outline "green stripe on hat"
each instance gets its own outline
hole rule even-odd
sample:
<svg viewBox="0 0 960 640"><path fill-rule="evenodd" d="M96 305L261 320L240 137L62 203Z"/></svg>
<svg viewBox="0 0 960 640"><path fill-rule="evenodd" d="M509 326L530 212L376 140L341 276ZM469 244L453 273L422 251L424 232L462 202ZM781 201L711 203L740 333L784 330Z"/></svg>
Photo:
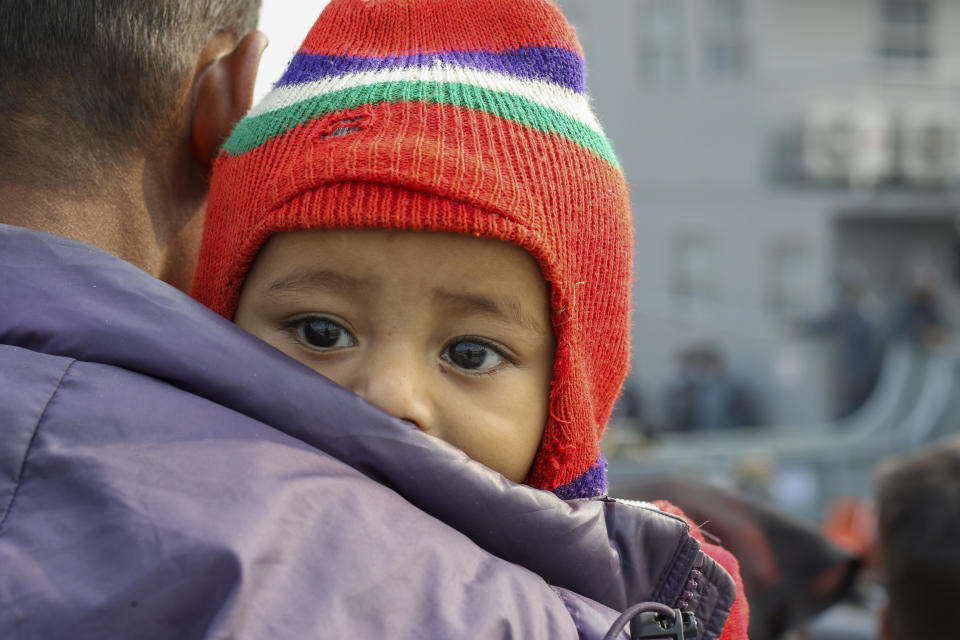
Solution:
<svg viewBox="0 0 960 640"><path fill-rule="evenodd" d="M222 148L234 156L248 152L302 124L332 112L386 102L426 102L470 108L502 117L544 133L554 133L565 137L596 154L618 169L619 164L607 138L581 123L559 112L508 92L496 91L465 83L406 81L379 83L348 88L309 98L286 107L243 119L237 126Z"/></svg>

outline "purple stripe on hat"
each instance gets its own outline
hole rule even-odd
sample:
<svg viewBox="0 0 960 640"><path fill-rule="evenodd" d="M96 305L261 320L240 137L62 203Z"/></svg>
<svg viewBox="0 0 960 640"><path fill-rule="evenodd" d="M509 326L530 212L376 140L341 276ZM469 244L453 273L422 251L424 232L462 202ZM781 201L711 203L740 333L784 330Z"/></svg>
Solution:
<svg viewBox="0 0 960 640"><path fill-rule="evenodd" d="M548 47L527 47L498 53L483 51L451 51L439 53L425 53L408 56L382 57L334 56L319 54L297 53L284 74L275 86L288 86L358 72L431 65L437 62L503 73L524 78L553 82L579 93L583 93L585 89L583 58L567 49Z"/></svg>
<svg viewBox="0 0 960 640"><path fill-rule="evenodd" d="M563 499L591 498L605 495L607 491L607 461L601 452L595 463L584 473L569 483L553 490L554 494Z"/></svg>

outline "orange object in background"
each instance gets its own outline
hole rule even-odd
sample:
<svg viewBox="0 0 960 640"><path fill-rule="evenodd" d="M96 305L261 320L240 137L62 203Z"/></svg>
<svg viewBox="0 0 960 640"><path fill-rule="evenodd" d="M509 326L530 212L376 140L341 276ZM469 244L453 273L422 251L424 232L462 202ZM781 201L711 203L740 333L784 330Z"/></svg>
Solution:
<svg viewBox="0 0 960 640"><path fill-rule="evenodd" d="M822 528L825 535L834 543L861 558L866 569L877 569L875 547L877 534L875 510L871 500L860 498L846 498L832 501Z"/></svg>

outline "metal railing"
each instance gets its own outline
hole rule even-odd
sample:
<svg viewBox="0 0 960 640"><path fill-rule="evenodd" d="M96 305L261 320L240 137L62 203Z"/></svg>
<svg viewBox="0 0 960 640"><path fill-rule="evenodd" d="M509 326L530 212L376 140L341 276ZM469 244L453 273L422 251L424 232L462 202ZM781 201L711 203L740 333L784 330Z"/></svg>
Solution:
<svg viewBox="0 0 960 640"><path fill-rule="evenodd" d="M904 345L889 347L879 382L867 402L848 418L833 422L760 428L741 428L717 432L662 433L655 441L643 443L617 443L615 437L607 448L613 492L618 483L652 476L683 475L716 481L780 503L799 516L814 522L821 520L828 505L839 497L869 497L876 464L884 458L907 452L946 435L960 432L960 349L951 344L930 352ZM805 486L806 498L792 501L776 487L791 478Z"/></svg>

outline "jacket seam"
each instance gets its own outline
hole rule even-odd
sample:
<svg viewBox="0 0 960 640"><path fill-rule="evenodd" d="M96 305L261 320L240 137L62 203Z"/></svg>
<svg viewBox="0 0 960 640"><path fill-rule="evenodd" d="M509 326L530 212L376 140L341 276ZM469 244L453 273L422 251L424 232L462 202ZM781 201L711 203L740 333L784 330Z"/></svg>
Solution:
<svg viewBox="0 0 960 640"><path fill-rule="evenodd" d="M704 597L699 607L701 611L701 617L705 618L704 625L705 630L704 637L720 638L731 613L736 596L735 592L724 598L721 583L725 577L730 581L730 586L735 586L732 579L723 567L717 563L709 571L704 571L705 583L703 593Z"/></svg>
<svg viewBox="0 0 960 640"><path fill-rule="evenodd" d="M584 627L578 611L573 606L570 602L570 598L569 594L563 592L553 585L548 585L561 602L571 619L577 632L579 638L583 638L586 630Z"/></svg>
<svg viewBox="0 0 960 640"><path fill-rule="evenodd" d="M7 506L6 510L0 518L0 536L2 536L4 531L3 527L13 510L20 490L27 465L34 443L39 432L40 425L53 399L58 392L62 384L64 378L77 360L72 359L63 370L57 380L52 390L37 419L23 456L18 475L14 485L13 493Z"/></svg>
<svg viewBox="0 0 960 640"><path fill-rule="evenodd" d="M696 560L697 554L701 552L699 543L687 533L679 542L670 560L659 577L653 592L653 599L673 607L677 602L682 594L682 588Z"/></svg>
<svg viewBox="0 0 960 640"><path fill-rule="evenodd" d="M585 498L584 501L599 501L606 504L613 504L621 506L630 511L653 513L666 517L677 522L682 526L684 533L674 550L669 562L663 568L656 578L651 595L651 599L673 607L682 593L682 588L676 586L671 578L678 578L681 586L686 580L700 550L700 543L690 535L690 524L681 517L663 510L651 503L641 503L637 501L602 496L597 498ZM612 535L609 540L619 556L620 552L619 545ZM678 563L683 568L677 569Z"/></svg>

